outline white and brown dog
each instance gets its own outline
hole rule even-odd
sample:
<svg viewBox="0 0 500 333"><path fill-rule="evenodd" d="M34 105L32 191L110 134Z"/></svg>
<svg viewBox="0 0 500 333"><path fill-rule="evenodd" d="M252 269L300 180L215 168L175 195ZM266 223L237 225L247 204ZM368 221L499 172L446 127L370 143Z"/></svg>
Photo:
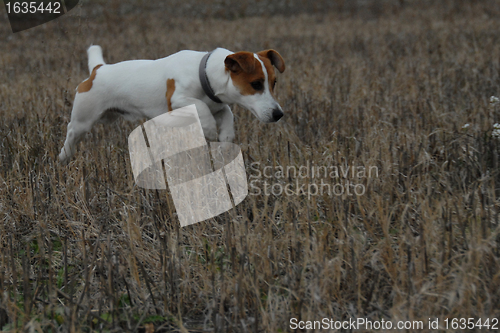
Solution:
<svg viewBox="0 0 500 333"><path fill-rule="evenodd" d="M92 46L87 50L90 77L78 86L68 127L66 140L59 156L61 163L67 163L73 155L77 144L96 122L109 123L121 116L128 120L134 120L142 118L153 118L166 112L192 104L196 106L205 136L210 141L224 141L231 142L234 138L233 114L228 104L235 103L249 110L260 120L267 123L278 121L283 115L282 109L274 97L273 92L276 81L273 65L282 73L285 68L284 60L276 50L267 50L256 53L246 52L234 53L220 47L211 52L182 51L158 60L140 60L126 61L115 64L105 64L100 46Z"/></svg>

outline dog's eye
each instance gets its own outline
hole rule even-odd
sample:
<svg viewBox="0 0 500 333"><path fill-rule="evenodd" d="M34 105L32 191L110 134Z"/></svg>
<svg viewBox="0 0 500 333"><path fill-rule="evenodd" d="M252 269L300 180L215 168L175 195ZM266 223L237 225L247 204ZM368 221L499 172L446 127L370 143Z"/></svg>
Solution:
<svg viewBox="0 0 500 333"><path fill-rule="evenodd" d="M251 82L251 86L254 87L252 88L258 91L263 90L264 86L263 87L263 82L261 81L253 81L255 82Z"/></svg>
<svg viewBox="0 0 500 333"><path fill-rule="evenodd" d="M277 82L277 79L276 78L273 82L272 87L273 91Z"/></svg>

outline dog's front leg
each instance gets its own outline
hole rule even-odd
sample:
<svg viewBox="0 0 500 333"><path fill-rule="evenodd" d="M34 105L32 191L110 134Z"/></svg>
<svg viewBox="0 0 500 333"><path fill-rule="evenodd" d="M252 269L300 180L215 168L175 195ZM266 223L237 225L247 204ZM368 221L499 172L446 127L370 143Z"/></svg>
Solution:
<svg viewBox="0 0 500 333"><path fill-rule="evenodd" d="M215 118L217 125L219 129L219 141L224 142L233 142L235 137L234 124L234 117L232 112L229 106L225 105L222 110L215 114Z"/></svg>
<svg viewBox="0 0 500 333"><path fill-rule="evenodd" d="M200 100L192 98L185 98L175 101L172 105L173 109L195 104L202 127L205 136L208 141L217 142L217 130L216 121L209 108L205 103Z"/></svg>

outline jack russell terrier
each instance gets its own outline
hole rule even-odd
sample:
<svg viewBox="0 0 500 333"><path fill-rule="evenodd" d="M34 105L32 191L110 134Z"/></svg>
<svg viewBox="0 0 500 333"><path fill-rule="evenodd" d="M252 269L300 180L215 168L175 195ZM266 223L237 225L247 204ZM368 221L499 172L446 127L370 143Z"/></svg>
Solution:
<svg viewBox="0 0 500 333"><path fill-rule="evenodd" d="M283 114L282 108L274 98L274 88L277 80L273 66L281 73L285 70L285 62L276 50L267 50L256 53L242 51L235 53L219 47L211 52L182 51L158 60L138 60L126 61L115 64L105 64L100 46L92 46L87 50L90 77L78 85L66 138L58 160L66 164L75 153L76 146L95 123L109 123L121 116L127 120L135 120L143 118L153 118L166 112L192 104L196 106L205 137L210 141L232 142L235 136L232 112L228 104L235 103L252 112L257 118L266 123L276 122L282 118Z"/></svg>

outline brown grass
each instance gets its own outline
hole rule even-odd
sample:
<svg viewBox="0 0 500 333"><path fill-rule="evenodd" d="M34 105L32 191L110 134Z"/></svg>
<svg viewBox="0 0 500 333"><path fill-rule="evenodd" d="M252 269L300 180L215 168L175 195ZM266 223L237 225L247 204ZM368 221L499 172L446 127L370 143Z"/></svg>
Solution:
<svg viewBox="0 0 500 333"><path fill-rule="evenodd" d="M490 96L499 94L500 8L495 2L407 2L355 5L337 0L325 11L307 6L305 15L292 8L279 16L280 9L254 8L248 13L233 7L220 14L177 9L174 17L164 8L136 7L113 0L108 6L84 3L83 7L49 24L13 35L5 23L0 26L0 264L0 328L15 331L35 329L46 332L134 331L215 332L287 332L292 317L304 320L367 318L374 320L422 320L427 328L428 318L491 318L500 316L499 141L491 136L494 123L500 122L500 107L488 104ZM235 107L237 143L241 146L250 179L282 184L310 184L320 179L258 178L250 163L266 166L377 166L379 177L323 179L332 184L349 181L367 186L362 196L251 195L231 213L181 229L171 201L165 191L142 190L133 184L126 137L139 123L118 122L108 127L98 126L89 133L69 166L59 166L56 159L66 134L75 87L88 76L85 51L90 43L102 45L108 63L131 59L163 57L182 49L209 50L219 45L235 51L274 48L283 55L288 69L278 77L277 96L286 112L280 124L262 124L246 111Z"/></svg>

